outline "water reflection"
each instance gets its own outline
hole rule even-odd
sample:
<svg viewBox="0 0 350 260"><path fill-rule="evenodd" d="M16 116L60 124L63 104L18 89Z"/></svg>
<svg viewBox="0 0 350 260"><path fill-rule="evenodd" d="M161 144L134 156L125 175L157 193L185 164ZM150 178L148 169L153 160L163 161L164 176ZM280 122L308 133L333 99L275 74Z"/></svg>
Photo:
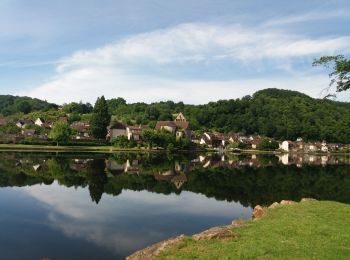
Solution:
<svg viewBox="0 0 350 260"><path fill-rule="evenodd" d="M348 157L310 156L304 155L300 157L291 156L233 155L199 155L135 154L93 155L0 153L0 204L2 225L6 227L0 235L0 248L6 258L23 258L28 257L38 259L45 257L70 259L119 259L138 249L168 237L184 233L191 234L216 225L225 224L236 218L249 218L252 208L257 204L267 204L284 199L298 200L303 197L313 197L326 200L333 200L350 203L350 177ZM18 238L31 235L44 246L39 247L29 242ZM25 248L22 253L13 249L19 246Z"/></svg>

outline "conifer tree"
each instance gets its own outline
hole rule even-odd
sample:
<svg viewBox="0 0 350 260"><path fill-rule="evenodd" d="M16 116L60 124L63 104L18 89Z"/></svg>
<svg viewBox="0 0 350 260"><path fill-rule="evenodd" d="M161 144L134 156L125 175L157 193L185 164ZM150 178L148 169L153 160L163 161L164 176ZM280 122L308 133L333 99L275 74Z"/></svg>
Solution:
<svg viewBox="0 0 350 260"><path fill-rule="evenodd" d="M110 122L110 116L108 110L108 105L103 95L102 97L98 98L95 104L92 115L90 124L91 126L91 134L96 138L101 139L105 139L107 134L107 128Z"/></svg>

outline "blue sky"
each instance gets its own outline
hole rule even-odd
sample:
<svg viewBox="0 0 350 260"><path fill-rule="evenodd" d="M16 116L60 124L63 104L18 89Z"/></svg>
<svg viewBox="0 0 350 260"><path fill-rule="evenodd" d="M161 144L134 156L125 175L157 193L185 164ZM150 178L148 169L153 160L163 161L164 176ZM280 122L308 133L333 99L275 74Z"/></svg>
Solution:
<svg viewBox="0 0 350 260"><path fill-rule="evenodd" d="M174 1L154 0L54 0L50 1L34 0L0 0L0 94L28 95L59 103L82 100L92 102L102 93L109 98L121 96L129 102L171 100L197 104L220 99L237 98L267 87L273 87L298 90L315 97L322 97L322 90L328 86L329 80L325 69L311 67L312 59L324 55L343 54L350 57L349 1L313 0L278 1L266 0L235 1L231 0L178 0ZM348 101L350 97L348 93L338 95L338 99Z"/></svg>

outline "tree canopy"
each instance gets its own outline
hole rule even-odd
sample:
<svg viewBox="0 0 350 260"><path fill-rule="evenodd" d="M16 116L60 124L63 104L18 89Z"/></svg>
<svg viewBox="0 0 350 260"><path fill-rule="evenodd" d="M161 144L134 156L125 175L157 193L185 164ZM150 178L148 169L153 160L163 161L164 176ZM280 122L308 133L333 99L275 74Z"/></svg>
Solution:
<svg viewBox="0 0 350 260"><path fill-rule="evenodd" d="M71 136L71 130L68 124L62 123L56 123L53 127L49 134L49 137L53 139L56 143L57 141L57 145L59 145L59 143L64 143L68 142Z"/></svg>
<svg viewBox="0 0 350 260"><path fill-rule="evenodd" d="M329 75L331 79L330 85L336 84L336 91L339 92L345 91L349 89L350 89L350 60L346 59L343 55L338 55L336 56L325 56L321 57L313 62L313 66L319 66L321 65L331 69L332 70L330 74Z"/></svg>

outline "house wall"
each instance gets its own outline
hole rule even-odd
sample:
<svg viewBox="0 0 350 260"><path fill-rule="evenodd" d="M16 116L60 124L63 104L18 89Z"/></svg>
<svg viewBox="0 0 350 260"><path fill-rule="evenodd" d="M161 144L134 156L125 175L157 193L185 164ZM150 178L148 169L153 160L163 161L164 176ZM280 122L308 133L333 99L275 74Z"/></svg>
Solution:
<svg viewBox="0 0 350 260"><path fill-rule="evenodd" d="M126 129L110 129L110 137L111 139L115 138L119 136L124 136L128 137L127 134L127 133Z"/></svg>

